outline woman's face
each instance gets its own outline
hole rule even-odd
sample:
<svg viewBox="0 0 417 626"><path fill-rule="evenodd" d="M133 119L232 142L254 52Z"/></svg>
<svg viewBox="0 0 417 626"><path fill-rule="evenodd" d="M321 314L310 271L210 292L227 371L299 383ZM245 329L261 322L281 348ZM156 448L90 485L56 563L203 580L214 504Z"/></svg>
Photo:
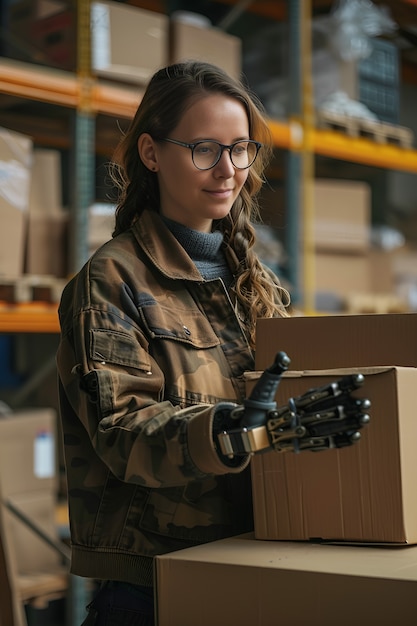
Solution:
<svg viewBox="0 0 417 626"><path fill-rule="evenodd" d="M191 149L167 142L159 142L154 144L156 167L160 191L161 212L165 216L195 230L210 232L212 225L212 221L224 218L229 212L248 176L248 169L238 170L232 164L229 151L224 150L218 163L212 169L201 171L193 165ZM243 139L249 139L249 124L244 105L230 97L219 94L205 96L197 101L188 108L180 122L170 134L168 138L187 143L194 143L201 140L212 140L228 145Z"/></svg>

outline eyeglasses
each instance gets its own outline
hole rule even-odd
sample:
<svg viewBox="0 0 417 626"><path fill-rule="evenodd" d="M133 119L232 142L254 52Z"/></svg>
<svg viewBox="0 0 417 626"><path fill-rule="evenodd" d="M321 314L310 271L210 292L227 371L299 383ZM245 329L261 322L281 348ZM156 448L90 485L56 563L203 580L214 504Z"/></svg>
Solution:
<svg viewBox="0 0 417 626"><path fill-rule="evenodd" d="M228 150L232 164L237 169L241 170L249 168L254 162L262 145L262 144L253 140L245 140L235 142L229 145L225 145L214 141L200 141L193 143L187 143L167 138L160 140L168 142L191 149L192 155L192 161L196 168L200 170L208 170L214 167L220 160L224 150Z"/></svg>

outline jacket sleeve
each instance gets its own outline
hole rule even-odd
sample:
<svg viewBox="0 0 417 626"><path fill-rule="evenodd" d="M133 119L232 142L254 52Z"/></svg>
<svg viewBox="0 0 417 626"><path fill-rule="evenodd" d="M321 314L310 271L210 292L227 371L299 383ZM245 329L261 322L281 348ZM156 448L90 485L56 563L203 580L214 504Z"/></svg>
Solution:
<svg viewBox="0 0 417 626"><path fill-rule="evenodd" d="M217 453L212 435L214 404L200 404L181 408L164 399L165 378L160 366L150 355L148 340L140 326L117 296L114 303L96 298L94 302L78 295L81 288L74 283L63 296L60 308L62 332L57 357L57 364L61 388L76 418L80 420L98 456L120 480L152 487L178 486L209 475L241 472L249 462L248 458L241 459L234 466L225 464Z"/></svg>

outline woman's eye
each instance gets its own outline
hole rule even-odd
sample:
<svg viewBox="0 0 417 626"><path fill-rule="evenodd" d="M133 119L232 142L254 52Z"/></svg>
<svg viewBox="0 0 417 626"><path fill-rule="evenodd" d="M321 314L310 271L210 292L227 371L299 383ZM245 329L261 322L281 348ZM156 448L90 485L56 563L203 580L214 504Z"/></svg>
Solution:
<svg viewBox="0 0 417 626"><path fill-rule="evenodd" d="M235 146L234 145L233 152L236 155L241 155L247 152L247 145L245 144L239 144Z"/></svg>
<svg viewBox="0 0 417 626"><path fill-rule="evenodd" d="M209 145L198 145L200 146L196 146L195 151L199 154L206 155L204 154L209 154L213 153L213 147Z"/></svg>

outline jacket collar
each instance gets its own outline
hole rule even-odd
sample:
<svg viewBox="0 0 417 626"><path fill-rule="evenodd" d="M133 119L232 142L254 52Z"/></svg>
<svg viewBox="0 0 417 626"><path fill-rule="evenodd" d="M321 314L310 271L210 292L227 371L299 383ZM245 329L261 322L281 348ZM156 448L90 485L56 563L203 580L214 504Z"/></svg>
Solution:
<svg viewBox="0 0 417 626"><path fill-rule="evenodd" d="M145 209L132 227L133 233L139 245L150 260L164 276L174 279L185 279L201 282L203 278L190 257L155 211ZM235 276L239 269L239 261L230 246L226 245L225 253L231 272Z"/></svg>
<svg viewBox="0 0 417 626"><path fill-rule="evenodd" d="M132 227L132 231L139 245L150 260L165 276L174 279L185 279L202 282L203 278L191 259L184 249L167 227L156 212L145 209Z"/></svg>

